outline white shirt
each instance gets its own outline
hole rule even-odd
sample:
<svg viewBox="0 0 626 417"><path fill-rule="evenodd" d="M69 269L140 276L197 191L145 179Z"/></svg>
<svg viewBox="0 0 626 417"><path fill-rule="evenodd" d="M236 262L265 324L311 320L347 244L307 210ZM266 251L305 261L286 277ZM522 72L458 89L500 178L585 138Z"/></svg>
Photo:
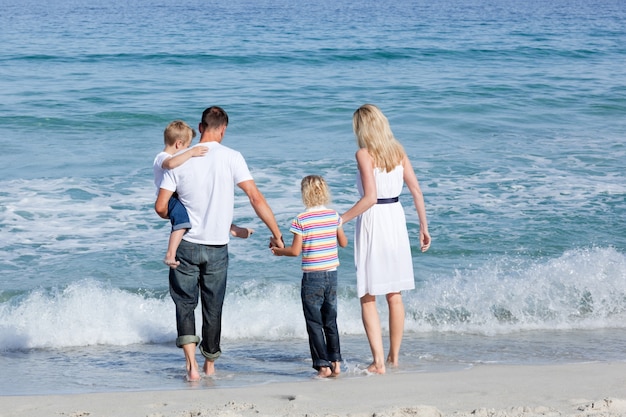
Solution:
<svg viewBox="0 0 626 417"><path fill-rule="evenodd" d="M192 227L182 239L194 243L212 245L218 245L227 244L230 239L230 228L233 218L235 185L253 179L243 157L239 152L215 142L206 142L194 146L206 146L210 149L204 156L191 158L184 164L176 168L166 171L160 186L164 189L177 192L180 200L187 209Z"/></svg>
<svg viewBox="0 0 626 417"><path fill-rule="evenodd" d="M154 160L153 165L154 182L156 187L156 195L158 196L160 186L165 173L167 170L162 167L163 162L171 156L173 156L166 152L162 151L158 154L157 154Z"/></svg>

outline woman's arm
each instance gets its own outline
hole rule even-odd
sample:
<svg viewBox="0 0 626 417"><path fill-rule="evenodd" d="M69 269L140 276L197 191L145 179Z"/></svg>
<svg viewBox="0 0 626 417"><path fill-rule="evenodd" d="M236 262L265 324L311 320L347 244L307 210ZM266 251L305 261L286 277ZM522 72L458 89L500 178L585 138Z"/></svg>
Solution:
<svg viewBox="0 0 626 417"><path fill-rule="evenodd" d="M373 206L377 201L377 192L374 174L373 160L365 148L360 148L356 154L356 158L360 176L364 192L364 195L347 211L342 216L342 222L344 223L349 221L363 213Z"/></svg>
<svg viewBox="0 0 626 417"><path fill-rule="evenodd" d="M337 241L339 246L342 247L346 247L348 243L348 240L344 232L343 227L339 226L337 230Z"/></svg>
<svg viewBox="0 0 626 417"><path fill-rule="evenodd" d="M423 253L429 248L431 242L431 238L428 231L428 225L423 195L417 178L406 154L402 162L404 170L403 179L413 198L414 203L418 216L420 224L420 246Z"/></svg>

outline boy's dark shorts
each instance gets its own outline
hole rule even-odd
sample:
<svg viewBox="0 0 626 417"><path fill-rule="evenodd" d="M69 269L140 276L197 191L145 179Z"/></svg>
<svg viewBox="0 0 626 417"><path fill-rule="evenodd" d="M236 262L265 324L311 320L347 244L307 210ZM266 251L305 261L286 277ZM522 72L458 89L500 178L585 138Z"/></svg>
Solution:
<svg viewBox="0 0 626 417"><path fill-rule="evenodd" d="M190 229L191 225L187 211L184 206L176 196L172 196L168 203L168 214L172 227L172 231L183 229Z"/></svg>

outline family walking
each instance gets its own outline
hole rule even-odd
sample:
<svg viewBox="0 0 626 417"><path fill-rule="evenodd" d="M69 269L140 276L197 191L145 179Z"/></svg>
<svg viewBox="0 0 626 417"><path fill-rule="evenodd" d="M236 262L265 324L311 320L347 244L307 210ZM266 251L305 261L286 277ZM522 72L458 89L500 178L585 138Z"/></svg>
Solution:
<svg viewBox="0 0 626 417"><path fill-rule="evenodd" d="M431 242L422 192L410 162L402 146L394 137L387 119L377 106L366 104L353 114L353 127L359 148L356 154L358 170L357 183L360 199L343 215L330 208L330 190L325 180L319 175L306 176L300 183L304 210L294 218L289 229L293 236L291 245L286 247L272 210L257 187L241 153L221 144L229 121L226 112L216 105L205 110L199 125L200 139L197 145L189 147L196 132L182 121L172 122L164 132L165 149L154 160L155 183L158 189L155 210L163 218L171 220L172 231L164 262L170 266L169 277L170 294L176 306L177 346L182 348L185 355L188 381L201 379L199 366L195 358L197 346L205 359L203 370L207 376L215 372L214 362L220 356L221 316L226 287L228 263L228 244L231 236L247 238L253 231L233 224L235 186L243 190L255 212L271 232L269 247L275 256L301 256L302 274L301 296L313 366L321 378L340 375L342 361L337 324L337 290L338 248L348 244L342 225L356 218L354 241L354 258L363 322L373 359L367 370L372 373L384 374L387 366L397 366L404 329L404 308L401 291L414 289L412 256L404 211L398 198L405 184L411 193L420 224L419 240L422 252L427 250ZM389 350L385 359L380 319L376 305L376 295L385 295L389 310ZM199 298L201 303L202 319L201 339L196 333L194 312Z"/></svg>

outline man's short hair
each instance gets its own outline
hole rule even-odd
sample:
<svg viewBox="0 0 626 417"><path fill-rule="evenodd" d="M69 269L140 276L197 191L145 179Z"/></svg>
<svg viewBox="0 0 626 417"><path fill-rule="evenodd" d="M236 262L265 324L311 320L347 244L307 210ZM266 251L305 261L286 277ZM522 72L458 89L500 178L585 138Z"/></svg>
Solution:
<svg viewBox="0 0 626 417"><path fill-rule="evenodd" d="M218 106L212 106L204 110L202 117L201 123L204 128L211 130L224 126L228 126L229 119L227 114L224 109Z"/></svg>

